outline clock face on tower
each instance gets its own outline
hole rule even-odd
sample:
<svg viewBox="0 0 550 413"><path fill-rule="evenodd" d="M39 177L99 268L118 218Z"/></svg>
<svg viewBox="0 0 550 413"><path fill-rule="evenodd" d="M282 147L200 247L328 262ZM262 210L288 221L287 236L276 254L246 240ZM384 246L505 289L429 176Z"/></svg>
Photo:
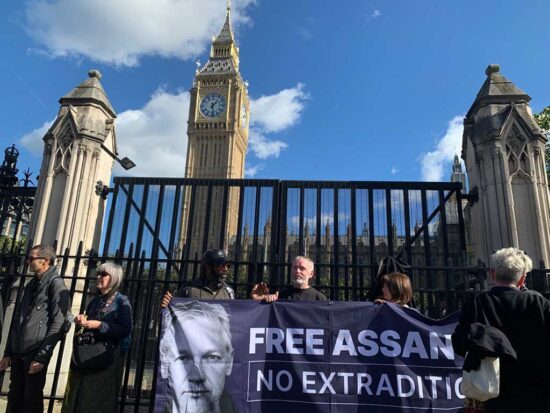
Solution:
<svg viewBox="0 0 550 413"><path fill-rule="evenodd" d="M212 93L205 96L201 99L200 106L200 111L203 116L211 118L217 117L224 112L226 105L225 98L221 95L216 93Z"/></svg>

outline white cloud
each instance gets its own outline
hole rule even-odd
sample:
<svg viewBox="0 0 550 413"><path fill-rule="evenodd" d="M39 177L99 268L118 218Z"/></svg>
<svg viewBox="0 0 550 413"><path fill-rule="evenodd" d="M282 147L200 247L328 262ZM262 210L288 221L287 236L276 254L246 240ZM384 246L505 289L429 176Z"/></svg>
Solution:
<svg viewBox="0 0 550 413"><path fill-rule="evenodd" d="M260 130L253 128L249 129L249 148L254 154L256 156L261 159L265 159L273 157L277 158L280 154L280 152L288 147L286 143L279 140L272 140L267 138Z"/></svg>
<svg viewBox="0 0 550 413"><path fill-rule="evenodd" d="M459 154L461 150L463 130L463 116L458 115L454 117L449 123L446 133L438 142L435 150L422 154L420 158L422 173L422 179L425 181L441 181L445 175L450 173L450 166L455 154Z"/></svg>
<svg viewBox="0 0 550 413"><path fill-rule="evenodd" d="M396 175L399 171L399 170L396 166L392 166L391 171L390 171L392 175Z"/></svg>
<svg viewBox="0 0 550 413"><path fill-rule="evenodd" d="M126 172L117 163L113 175L154 176L184 177L187 145L187 122L190 99L189 92L171 93L159 88L142 108L126 110L118 114L115 124L119 154L121 158L127 156L136 163L136 167ZM266 137L268 133L284 130L297 122L302 111L306 97L301 83L296 88L286 89L271 96L262 96L259 100L271 102L272 107L280 116L278 122L261 110L252 122L249 134L249 148L254 155L261 159L276 157L289 145L284 142ZM42 138L53 122L49 121L23 136L19 141L22 146L34 155L41 155L43 147ZM251 177L264 168L264 163L247 169L246 176ZM298 114L288 113L288 107L292 107Z"/></svg>
<svg viewBox="0 0 550 413"><path fill-rule="evenodd" d="M80 58L84 56L96 61L123 66L136 66L142 56L153 55L190 59L204 52L210 43L212 34L217 34L223 24L225 13L225 0L79 0L36 0L27 2L24 25L28 33L50 56ZM249 21L245 9L256 0L234 0L232 6L232 21L236 28Z"/></svg>
<svg viewBox="0 0 550 413"><path fill-rule="evenodd" d="M307 40L309 40L313 38L313 33L308 28L301 26L295 26L294 29L294 31L304 39Z"/></svg>
<svg viewBox="0 0 550 413"><path fill-rule="evenodd" d="M377 9L372 12L371 17L375 19L376 18L380 17L383 14L380 12L381 11Z"/></svg>
<svg viewBox="0 0 550 413"><path fill-rule="evenodd" d="M255 126L259 128L264 132L268 133L281 131L297 123L305 107L305 102L308 98L308 94L304 90L305 86L300 82L295 87L283 90L273 95L265 96L261 96L260 98L251 100L251 126Z"/></svg>
<svg viewBox="0 0 550 413"><path fill-rule="evenodd" d="M327 224L331 226L334 224L334 214L330 213L322 213L320 219L323 230ZM309 224L310 230L315 230L317 223L317 215L309 217L304 217L304 226ZM350 220L350 216L346 213L340 212L338 215L338 223L344 223ZM290 220L292 226L299 226L300 220L300 216L292 216Z"/></svg>
<svg viewBox="0 0 550 413"><path fill-rule="evenodd" d="M33 155L36 156L41 156L43 152L44 146L43 141L43 137L53 124L54 120L49 120L51 121L46 121L43 125L35 129L21 137L18 142L19 144Z"/></svg>
<svg viewBox="0 0 550 413"><path fill-rule="evenodd" d="M161 176L184 177L187 145L187 119L189 108L190 96L188 92L181 92L174 95L159 88L152 96L149 102L142 108L138 110L128 110L120 113L115 123L119 153L120 157L127 156L135 162L137 166L129 171L124 171L118 165L113 174L130 174L136 176Z"/></svg>
<svg viewBox="0 0 550 413"><path fill-rule="evenodd" d="M257 173L264 169L264 164L259 164L252 166L253 165L249 165L245 166L245 177L248 178L254 178Z"/></svg>
<svg viewBox="0 0 550 413"><path fill-rule="evenodd" d="M266 135L282 131L294 125L298 122L305 107L305 102L309 97L305 91L303 83L298 83L295 87L283 90L275 94L261 97L257 99L251 99L251 121L249 135L249 140L250 148L254 155L261 159L266 159L272 157L278 157L281 151L289 147L286 143L279 140L270 139Z"/></svg>
<svg viewBox="0 0 550 413"><path fill-rule="evenodd" d="M113 175L154 176L184 177L187 145L187 136L186 131L190 97L188 92L181 92L174 95L159 88L151 97L149 101L143 108L135 110L129 110L119 113L115 123L119 157L128 157L136 163L136 167L128 171L123 170L116 162ZM18 142L33 155L41 156L43 149L43 143L42 138L54 121L47 121L40 127L24 135Z"/></svg>

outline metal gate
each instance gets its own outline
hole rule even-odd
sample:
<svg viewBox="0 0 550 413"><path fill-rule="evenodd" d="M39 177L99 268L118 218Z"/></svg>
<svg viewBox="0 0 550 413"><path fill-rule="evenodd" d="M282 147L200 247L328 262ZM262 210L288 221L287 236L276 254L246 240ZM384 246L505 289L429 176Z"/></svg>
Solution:
<svg viewBox="0 0 550 413"><path fill-rule="evenodd" d="M408 264L417 306L425 314L436 318L456 310L470 285L472 269L465 267L465 242L462 209L464 203L460 183L344 182L254 180L206 180L143 178L115 178L113 188L107 192L109 204L100 251L83 251L82 244L74 256L67 251L59 251L59 267L72 296L83 293L81 312L93 294L91 289L97 264L109 260L117 261L124 269L123 291L129 298L133 309L134 325L130 350L126 358L120 397L120 411L146 411L152 408L156 376L160 298L168 288L175 289L199 275L200 252L211 247L226 248L234 263L228 279L240 298L246 298L253 283L264 280L275 288L289 284L291 260L297 255L307 255L315 261L315 286L333 300L365 300L372 287L379 260L388 255L399 257ZM10 307L17 305L24 283L33 276L27 274L24 248L0 249L0 277L10 287ZM62 398L63 392L56 380L45 396L50 400L47 411L53 411L55 400ZM61 367L61 358L51 361L58 377ZM8 390L4 379L2 391Z"/></svg>
<svg viewBox="0 0 550 413"><path fill-rule="evenodd" d="M395 256L411 266L409 272L418 293L424 290L449 290L466 281L464 277L457 276L456 269L465 266L465 241L461 183L281 181L275 180L207 180L159 178L115 178L109 201L110 209L101 249L103 256L154 260L165 281L171 284L188 281L198 275L200 253L208 248L226 248L235 264L229 281L241 299L246 297L251 284L263 280L277 286L289 284L291 258L298 255L308 255L316 264L316 286L332 299L357 300L365 299L375 276L378 263L385 256Z"/></svg>

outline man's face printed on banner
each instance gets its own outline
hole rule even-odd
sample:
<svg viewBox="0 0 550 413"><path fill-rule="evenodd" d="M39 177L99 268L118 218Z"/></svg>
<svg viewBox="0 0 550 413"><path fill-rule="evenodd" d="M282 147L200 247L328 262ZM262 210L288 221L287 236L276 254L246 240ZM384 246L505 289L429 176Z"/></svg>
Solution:
<svg viewBox="0 0 550 413"><path fill-rule="evenodd" d="M184 320L178 320L174 323L176 344L175 348L176 354L173 361L169 366L169 382L174 402L175 413L210 413L219 412L219 400L223 391L226 377L231 373L233 358L231 346L218 321L214 319L203 317Z"/></svg>

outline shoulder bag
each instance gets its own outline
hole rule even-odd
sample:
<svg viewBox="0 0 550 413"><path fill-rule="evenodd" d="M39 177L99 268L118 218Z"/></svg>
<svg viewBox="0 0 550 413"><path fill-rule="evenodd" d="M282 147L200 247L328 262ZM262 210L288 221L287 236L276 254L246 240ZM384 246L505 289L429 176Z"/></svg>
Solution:
<svg viewBox="0 0 550 413"><path fill-rule="evenodd" d="M104 337L100 337L96 330L90 330L82 329L75 333L73 343L73 351L71 359L71 369L80 373L95 373L106 369L113 364L115 358L116 344L113 340ZM115 298L113 305L118 304ZM116 307L113 311L119 311Z"/></svg>
<svg viewBox="0 0 550 413"><path fill-rule="evenodd" d="M498 357L484 357L478 370L463 371L462 390L463 395L467 398L477 400L483 402L490 399L498 397L500 384L500 365ZM477 304L477 295L474 299L474 310L477 318L478 313ZM488 321L485 314L481 313L484 319L484 323L488 325Z"/></svg>

